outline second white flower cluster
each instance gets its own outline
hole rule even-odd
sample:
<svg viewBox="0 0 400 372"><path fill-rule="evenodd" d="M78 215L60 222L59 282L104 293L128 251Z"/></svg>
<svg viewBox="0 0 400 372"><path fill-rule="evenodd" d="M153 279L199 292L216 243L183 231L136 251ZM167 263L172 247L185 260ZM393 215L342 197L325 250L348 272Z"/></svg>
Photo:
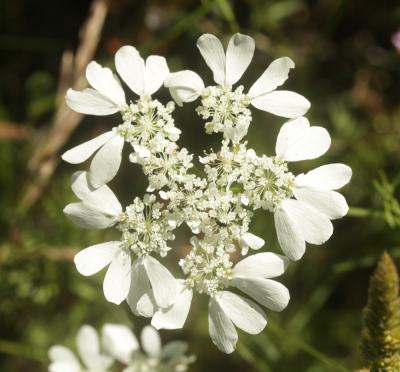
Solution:
<svg viewBox="0 0 400 372"><path fill-rule="evenodd" d="M91 246L78 253L74 258L78 271L85 276L93 275L108 266L104 281L104 294L108 301L119 304L126 299L133 313L149 318L156 329L176 329L184 326L194 293L209 295L209 332L212 340L220 350L230 354L235 348L238 337L235 326L253 335L261 332L267 324L266 314L260 305L274 311L282 311L290 301L287 287L272 279L284 273L289 261L299 260L305 252L306 243L324 244L334 232L331 220L343 217L348 211L346 200L336 190L348 183L351 177L351 169L343 164L328 164L296 177L289 169L289 163L320 157L330 148L331 140L327 130L319 126L312 126L304 116L310 106L309 101L298 93L278 89L286 80L295 63L286 56L273 61L246 94L243 85L233 88L250 64L255 47L252 37L239 34L232 35L225 53L222 43L213 35L205 34L198 39L197 47L213 73L215 84L206 86L198 74L188 70L171 73L163 56L150 56L144 61L134 47L124 46L114 55L117 73L137 97L128 101L119 79L111 70L91 61L85 74L91 87L82 91L68 90L66 97L67 104L77 112L99 116L120 113L115 128L64 153L63 160L74 164L81 163L93 156L89 171L75 172L72 181L72 189L80 201L65 206L64 213L83 228L100 229L115 227L120 233L120 239ZM194 155L177 144L181 131L176 127L172 114L175 108L174 101L164 105L150 96L163 85L168 88L177 105L201 99L196 111L205 121L206 133L222 133L221 146L215 150L211 149L198 159L198 164L203 166L203 174L193 171ZM132 150L130 162L140 165L148 180L147 194L136 198L124 208L106 184L114 178L120 166L124 143ZM288 119L279 130L274 156L258 155L245 140L252 117L250 106ZM254 211L260 208L273 213L278 240L284 255L265 252L248 255L249 250L260 250L264 245L264 240L249 231ZM182 224L191 230L190 250L179 262L183 279L176 279L161 262L173 248L174 232Z"/></svg>
<svg viewBox="0 0 400 372"><path fill-rule="evenodd" d="M162 346L159 334L153 327L147 326L143 328L140 336L141 348L136 337L128 327L120 324L109 324L103 325L100 339L97 332L91 325L83 325L79 330L76 337L76 344L80 359L70 348L60 345L55 345L50 348L48 353L50 361L48 372L109 372L114 371L118 363L120 372L184 372L188 370L189 365L195 361L195 357L186 355L187 343L180 341L172 341Z"/></svg>

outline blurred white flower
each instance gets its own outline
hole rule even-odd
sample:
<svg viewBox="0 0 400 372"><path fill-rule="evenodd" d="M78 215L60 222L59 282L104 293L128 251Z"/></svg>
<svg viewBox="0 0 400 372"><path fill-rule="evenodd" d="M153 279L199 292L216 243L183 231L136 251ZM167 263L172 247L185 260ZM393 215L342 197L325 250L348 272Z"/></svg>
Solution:
<svg viewBox="0 0 400 372"><path fill-rule="evenodd" d="M187 349L187 343L180 341L173 341L161 346L161 339L157 331L151 326L143 327L141 334L141 344L143 351L141 351L137 338L127 326L109 323L102 326L101 339L101 345L102 351L100 351L100 342L97 333L92 326L84 325L79 329L77 337L77 347L83 366L73 352L64 346L56 345L49 348L49 356L51 363L48 368L49 372L110 372L114 361L119 361L123 366L121 372L142 372L146 371L173 372L186 372L190 364L195 361L195 357L186 355Z"/></svg>
<svg viewBox="0 0 400 372"><path fill-rule="evenodd" d="M142 330L140 339L143 351L140 350L138 342L136 338L129 328L121 325L107 324L103 327L103 337L105 348L114 358L125 365L123 372L137 372L148 371L171 372L183 372L187 371L189 365L195 361L194 356L186 356L187 344L181 341L173 341L168 343L164 346L162 346L160 337L157 331L151 326L145 326Z"/></svg>
<svg viewBox="0 0 400 372"><path fill-rule="evenodd" d="M92 327L88 325L84 325L79 329L76 340L76 343L79 355L83 363L83 366L73 352L69 348L58 345L52 346L49 350L49 358L51 362L49 366L49 372L108 372L114 361L113 358L100 351L100 342L96 330Z"/></svg>

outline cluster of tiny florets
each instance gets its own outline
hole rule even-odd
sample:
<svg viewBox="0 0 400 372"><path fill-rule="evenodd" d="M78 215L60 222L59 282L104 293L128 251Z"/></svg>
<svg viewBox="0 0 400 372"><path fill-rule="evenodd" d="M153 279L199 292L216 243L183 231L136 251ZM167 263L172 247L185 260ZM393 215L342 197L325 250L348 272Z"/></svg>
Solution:
<svg viewBox="0 0 400 372"><path fill-rule="evenodd" d="M292 173L288 171L287 163L274 157L270 157L263 155L260 157L257 156L251 159L252 169L249 179L243 183L244 194L250 205L254 207L254 209L262 208L273 212L278 205L284 200L292 197L295 177Z"/></svg>
<svg viewBox="0 0 400 372"><path fill-rule="evenodd" d="M140 162L143 167L143 171L148 178L149 184L152 189L159 190L165 186L177 183L180 184L186 182L188 170L193 166L192 159L193 161L193 155L189 153L187 149L184 148L180 149L174 142L168 142L162 151L158 152L142 159Z"/></svg>
<svg viewBox="0 0 400 372"><path fill-rule="evenodd" d="M280 89L295 64L288 56L274 60L249 89L236 85L249 65L255 50L254 40L249 36L237 33L230 39L226 52L217 37L207 33L198 39L197 46L213 74L215 85L207 86L199 75L189 70L171 72L163 56L149 56L145 61L134 46L122 46L115 54L116 69L120 77L139 98L129 101L118 79L111 70L93 61L88 66L86 75L92 88L79 92L69 88L66 95L67 104L78 113L100 115L122 114L113 129L64 153L61 158L75 165L94 155L89 171L76 173L73 178L72 189L81 202L68 204L63 211L72 221L86 228L104 229L115 226L121 235L121 239L91 246L78 253L74 260L78 271L84 275L91 275L109 265L103 286L106 299L116 304L126 301L134 314L152 318L152 324L157 328L178 329L185 323L194 292L209 295L209 334L219 349L229 354L235 349L237 338L235 326L249 333L260 333L266 324L265 314L253 301L273 310L281 310L287 306L290 297L286 287L274 284L271 279L284 273L288 260L297 261L304 255L306 243L322 244L328 240L333 232L332 219L343 217L349 209L345 200L336 191L350 181L351 169L343 164L329 164L296 176L289 170L288 162L316 159L329 149L331 138L324 127L311 126L305 115L311 103L298 93ZM181 133L172 115L176 103L162 104L151 96L162 86L167 88L178 106L201 99L195 110L204 123L206 134L218 133L220 143L198 157L177 143ZM250 106L288 119L279 131L274 156L259 154L245 140L252 121ZM144 198L137 197L125 209L107 184L115 177L122 163L122 153L130 150L129 161L140 167L148 182ZM285 256L264 252L245 257L249 252L261 250L266 244L263 238L252 233L251 225L254 214L259 208L273 213L277 240ZM190 241L184 256L180 256L181 277L177 279L161 261L171 249L177 228L186 233ZM163 369L156 359L137 364L139 369L124 369L131 372ZM174 365L174 372L185 371L185 363ZM236 289L252 299L236 294Z"/></svg>
<svg viewBox="0 0 400 372"><path fill-rule="evenodd" d="M200 240L195 237L191 239L192 248L190 252L185 258L180 260L179 264L187 277L186 284L200 293L212 296L218 291L228 287L232 277L232 268L233 264L230 259L230 255L225 250L223 245L219 244L214 241Z"/></svg>
<svg viewBox="0 0 400 372"><path fill-rule="evenodd" d="M246 148L246 143L240 144L231 144L229 140L224 140L221 148L219 152L212 152L199 160L203 163L208 180L214 183L220 187L228 188L239 197L241 202L245 205L256 209L261 208L272 211L284 200L293 196L292 192L294 185L294 175L288 170L287 163L275 157L269 157L265 155L257 156L254 150Z"/></svg>
<svg viewBox="0 0 400 372"><path fill-rule="evenodd" d="M201 105L196 110L199 115L206 121L205 126L207 134L222 132L225 133L226 131L239 125L242 125L248 127L252 119L251 112L248 108L251 100L247 95L243 93L243 86L240 86L233 91L227 87L217 86L210 86L203 90L201 98Z"/></svg>
<svg viewBox="0 0 400 372"><path fill-rule="evenodd" d="M172 232L173 228L169 219L169 216L162 203L156 201L155 195L146 194L142 200L138 197L134 199L133 203L127 207L124 214L120 217L120 221L117 227L122 233L121 241L123 246L130 250L139 257L153 253L158 254L163 257L167 255L168 251L171 249L167 244L167 240L173 240L174 236Z"/></svg>
<svg viewBox="0 0 400 372"><path fill-rule="evenodd" d="M152 148L162 146L165 140L173 141L177 141L181 132L174 124L174 121L171 115L175 108L174 102L170 102L165 106L157 100L154 100L149 97L145 96L127 106L122 113L122 117L123 123L116 128L116 131L129 143L133 145L140 145L148 148Z"/></svg>

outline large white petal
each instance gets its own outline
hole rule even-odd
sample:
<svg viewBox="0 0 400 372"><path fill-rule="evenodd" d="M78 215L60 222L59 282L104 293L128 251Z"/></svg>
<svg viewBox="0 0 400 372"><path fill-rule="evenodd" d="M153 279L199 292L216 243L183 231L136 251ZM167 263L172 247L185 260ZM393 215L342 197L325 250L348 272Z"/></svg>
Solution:
<svg viewBox="0 0 400 372"><path fill-rule="evenodd" d="M279 116L287 118L296 118L301 116L305 114L309 109L311 105L309 101L304 97L297 93L289 91L280 90L276 90L269 93L254 98L251 102L253 106L259 109L273 114Z"/></svg>
<svg viewBox="0 0 400 372"><path fill-rule="evenodd" d="M306 187L295 187L293 191L296 198L306 203L315 209L329 217L331 219L337 219L342 217L346 215L349 209L348 205L344 197L339 193L335 191L327 190L323 190Z"/></svg>
<svg viewBox="0 0 400 372"><path fill-rule="evenodd" d="M186 287L183 280L177 280L178 286L178 294L175 300L174 304L167 308L163 309L159 309L154 315L150 324L157 329L177 329L182 328L187 318L189 312L193 294L193 292L191 288Z"/></svg>
<svg viewBox="0 0 400 372"><path fill-rule="evenodd" d="M236 33L231 38L228 45L226 53L226 85L231 86L237 82L242 76L248 67L253 57L255 46L254 39L249 36Z"/></svg>
<svg viewBox="0 0 400 372"><path fill-rule="evenodd" d="M102 186L106 183L113 179L118 171L121 163L122 157L122 152L124 144L124 138L118 135L116 135L111 139L97 152L92 161L90 166L89 179L92 186L96 188Z"/></svg>
<svg viewBox="0 0 400 372"><path fill-rule="evenodd" d="M235 350L238 339L237 333L232 321L228 317L224 312L220 305L215 298L210 298L208 307L208 311L209 333L213 343L218 347L218 349L226 353L231 353Z"/></svg>
<svg viewBox="0 0 400 372"><path fill-rule="evenodd" d="M151 326L145 326L142 331L141 334L141 342L143 349L150 357L154 357L156 358L160 356L161 352L161 339L156 329Z"/></svg>
<svg viewBox="0 0 400 372"><path fill-rule="evenodd" d="M104 211L95 208L91 205L89 205L83 202L78 203L71 203L66 206L63 210L64 214L73 222L79 226L84 228L91 229L104 229L113 226L118 220L116 216L114 215L105 214Z"/></svg>
<svg viewBox="0 0 400 372"><path fill-rule="evenodd" d="M130 290L127 297L127 302L133 313L140 316L149 317L153 316L154 313L157 306L154 299L153 292L144 267L142 263L142 259L137 259L132 266L132 270Z"/></svg>
<svg viewBox="0 0 400 372"><path fill-rule="evenodd" d="M106 67L103 67L95 61L91 61L87 66L86 71L86 77L91 86L99 92L119 106L124 106L126 103L125 94L121 85L119 81L115 77L110 69Z"/></svg>
<svg viewBox="0 0 400 372"><path fill-rule="evenodd" d="M106 273L103 283L103 289L106 300L110 302L114 303L118 305L127 298L129 292L131 280L131 257L129 252L121 248L114 257Z"/></svg>
<svg viewBox="0 0 400 372"><path fill-rule="evenodd" d="M131 330L126 326L118 324L105 324L102 329L102 341L104 349L106 352L119 361L125 364L129 364L132 358L132 353L139 349L139 344L137 339Z"/></svg>
<svg viewBox="0 0 400 372"><path fill-rule="evenodd" d="M71 187L76 196L87 204L92 206L97 209L102 210L106 214L112 215L117 217L122 211L122 207L115 195L107 185L104 185L96 189L92 188L89 184L88 179L88 173L84 171L78 171L73 174L72 179L72 183Z"/></svg>
<svg viewBox="0 0 400 372"><path fill-rule="evenodd" d="M76 343L80 357L86 366L89 367L93 364L93 361L97 359L100 354L100 350L99 339L96 330L91 326L87 325L83 325L78 331L76 339Z"/></svg>
<svg viewBox="0 0 400 372"><path fill-rule="evenodd" d="M165 58L160 56L152 55L147 58L145 67L145 71L144 94L150 95L154 93L163 85L164 81L169 74L169 69Z"/></svg>
<svg viewBox="0 0 400 372"><path fill-rule="evenodd" d="M250 334L258 334L264 329L267 323L267 319L263 310L256 304L252 301L243 297L228 291L221 291L215 298L227 316L237 327Z"/></svg>
<svg viewBox="0 0 400 372"><path fill-rule="evenodd" d="M105 96L95 90L90 88L87 88L81 91L77 91L72 89L68 89L65 99L68 106L74 111L79 113L99 116L103 116L113 114L120 111L120 107L112 101Z"/></svg>
<svg viewBox="0 0 400 372"><path fill-rule="evenodd" d="M144 83L145 75L145 65L144 61L141 57L137 49L132 46L123 46L116 52L115 57L115 63L117 71L120 76L133 92L140 96L144 94L145 82Z"/></svg>
<svg viewBox="0 0 400 372"><path fill-rule="evenodd" d="M312 170L305 174L301 174L296 177L295 182L297 186L306 186L320 189L331 190L335 190L339 189L345 185L350 181L352 175L352 171L350 167L344 164L336 163L321 166Z"/></svg>
<svg viewBox="0 0 400 372"><path fill-rule="evenodd" d="M266 307L274 311L282 311L288 304L290 297L288 289L280 283L270 279L243 277L233 279L233 285L248 295L256 301Z"/></svg>
<svg viewBox="0 0 400 372"><path fill-rule="evenodd" d="M90 276L98 272L108 265L112 260L116 253L120 248L120 241L112 241L110 242L102 243L87 247L76 254L74 258L74 262L79 273L85 276Z"/></svg>
<svg viewBox="0 0 400 372"><path fill-rule="evenodd" d="M274 214L274 219L277 235L278 241L283 251L290 260L296 261L300 259L305 252L306 245L305 244L305 240L301 230L300 229L292 218L282 206L279 206Z"/></svg>
<svg viewBox="0 0 400 372"><path fill-rule="evenodd" d="M249 96L254 98L272 91L283 84L287 80L290 69L294 68L295 66L294 62L288 57L283 57L275 60L271 63L257 81L253 84L248 93Z"/></svg>
<svg viewBox="0 0 400 372"><path fill-rule="evenodd" d="M289 148L285 154L285 160L289 161L293 161L308 160L317 158L324 154L329 149L331 142L330 136L328 132L324 127L314 126L309 128L301 139L295 143Z"/></svg>
<svg viewBox="0 0 400 372"><path fill-rule="evenodd" d="M196 73L192 71L188 70L181 71L169 74L164 83L165 87L169 88L171 95L177 104L181 107L183 102L191 102L197 99L201 93L204 88L204 83L200 76Z"/></svg>
<svg viewBox="0 0 400 372"><path fill-rule="evenodd" d="M276 254L269 252L264 252L249 256L243 259L236 264L233 269L233 277L250 277L273 278L282 275L285 271L288 265L288 261L286 257Z"/></svg>
<svg viewBox="0 0 400 372"><path fill-rule="evenodd" d="M318 126L314 126L310 127L307 119L303 117L287 122L283 125L278 135L276 146L276 152L277 156L287 161L296 161L314 159L324 154L329 149L331 142L330 136L326 129Z"/></svg>
<svg viewBox="0 0 400 372"><path fill-rule="evenodd" d="M113 131L109 131L98 136L93 139L83 143L69 150L62 154L61 158L65 161L72 164L78 164L83 162L87 160L97 150L113 137L116 135Z"/></svg>
<svg viewBox="0 0 400 372"><path fill-rule="evenodd" d="M278 134L275 149L276 155L281 158L284 158L286 151L295 143L301 139L304 134L309 128L310 124L307 118L303 117L301 117L294 119L290 120L283 124Z"/></svg>
<svg viewBox="0 0 400 372"><path fill-rule="evenodd" d="M221 85L225 85L225 55L223 47L219 39L215 36L211 34L204 34L197 40L197 46L206 63L212 71L214 80L217 84Z"/></svg>
<svg viewBox="0 0 400 372"><path fill-rule="evenodd" d="M173 304L175 300L178 293L178 287L176 279L172 275L158 260L150 256L144 257L143 263L150 282L152 287L155 300L158 305L162 308L168 307Z"/></svg>
<svg viewBox="0 0 400 372"><path fill-rule="evenodd" d="M318 245L322 244L329 239L333 232L333 227L331 222L328 217L317 210L300 201L292 199L283 202L281 206L290 216L299 228L306 242Z"/></svg>

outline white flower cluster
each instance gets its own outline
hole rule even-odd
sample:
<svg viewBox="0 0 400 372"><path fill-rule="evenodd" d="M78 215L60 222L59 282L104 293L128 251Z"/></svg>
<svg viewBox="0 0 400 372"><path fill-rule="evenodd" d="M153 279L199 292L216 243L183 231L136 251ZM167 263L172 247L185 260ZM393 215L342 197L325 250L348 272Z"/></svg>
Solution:
<svg viewBox="0 0 400 372"><path fill-rule="evenodd" d="M188 315L193 293L209 295L209 332L212 340L220 350L230 354L235 348L238 336L235 326L251 334L260 333L268 321L261 305L274 311L282 311L290 301L287 287L272 279L283 274L289 261L299 260L305 252L306 243L321 244L328 240L333 231L331 220L342 217L349 211L344 197L335 191L348 183L351 177L351 168L342 164L330 164L296 176L289 169L289 162L314 159L324 154L330 147L330 136L324 128L311 125L304 115L310 107L309 101L297 93L276 89L286 81L294 63L289 57L280 58L272 62L246 94L242 86L232 89L250 64L254 51L254 39L240 34L233 35L225 52L220 41L214 35L206 34L199 38L197 46L213 74L216 85L206 87L199 75L189 70L170 73L164 57L150 56L145 62L134 47L124 46L115 55L116 70L127 85L140 98L127 104L121 84L112 71L93 62L87 66L87 79L92 87L80 92L69 89L66 98L67 104L77 112L96 115L121 114L122 122L112 130L66 152L62 158L71 163L81 163L95 153L88 172L75 172L72 182L72 189L81 202L66 205L65 214L82 227L102 229L114 226L122 233L120 240L98 244L82 250L74 257L77 268L82 275L92 275L108 266L103 285L106 299L117 304L126 300L134 314L152 318L151 323L156 328L175 329L183 326ZM150 96L164 84L178 105L201 98L201 103L195 111L205 120L206 133L222 133L221 148L207 152L197 163L204 168L202 174L192 171L195 156L177 144L181 132L176 127L172 115L174 103L162 104ZM115 176L121 163L122 149L125 141L132 150L130 162L140 165L149 182L144 198L135 197L133 203L124 209L106 184ZM244 139L252 119L250 106L290 119L279 130L274 156L258 155ZM260 208L273 213L278 240L284 255L264 252L245 257L250 250L260 250L264 245L264 240L249 231L254 211ZM177 280L160 261L173 249L174 230L185 224L192 233L189 252L179 260L183 278Z"/></svg>
<svg viewBox="0 0 400 372"><path fill-rule="evenodd" d="M141 336L141 350L138 340L128 327L118 324L106 324L102 327L101 340L94 328L88 325L81 326L77 334L76 343L80 359L69 348L59 345L52 346L48 352L51 363L48 368L48 372L110 372L116 370L112 367L116 362L121 365L120 372L184 372L188 370L188 366L195 361L195 356L186 356L187 344L181 341L172 341L162 347L159 334L153 327L147 326L142 329Z"/></svg>

